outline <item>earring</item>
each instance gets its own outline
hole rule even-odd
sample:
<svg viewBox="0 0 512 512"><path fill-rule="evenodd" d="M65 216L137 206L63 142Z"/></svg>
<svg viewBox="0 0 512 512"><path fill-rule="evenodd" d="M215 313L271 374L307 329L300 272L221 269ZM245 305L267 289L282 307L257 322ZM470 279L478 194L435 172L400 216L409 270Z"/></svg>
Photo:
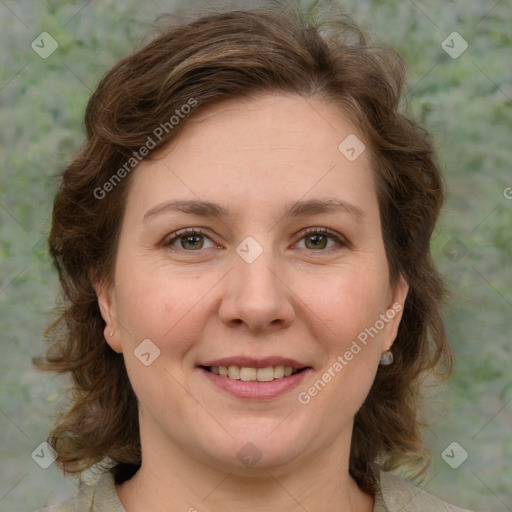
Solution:
<svg viewBox="0 0 512 512"><path fill-rule="evenodd" d="M110 337L112 337L114 333L112 330L110 333Z"/></svg>
<svg viewBox="0 0 512 512"><path fill-rule="evenodd" d="M391 351L389 350L388 350L381 355L380 360L380 365L384 366L389 365L393 363L394 357Z"/></svg>

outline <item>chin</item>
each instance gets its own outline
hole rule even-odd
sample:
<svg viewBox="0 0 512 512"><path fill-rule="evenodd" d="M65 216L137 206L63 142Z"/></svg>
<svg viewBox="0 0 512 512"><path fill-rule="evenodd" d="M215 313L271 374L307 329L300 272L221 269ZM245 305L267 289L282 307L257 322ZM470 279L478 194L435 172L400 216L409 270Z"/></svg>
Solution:
<svg viewBox="0 0 512 512"><path fill-rule="evenodd" d="M242 475L253 474L259 470L277 468L281 466L291 464L302 452L307 451L308 441L308 434L297 427L290 432L290 426L278 425L286 417L286 413L279 421L274 420L262 422L252 421L252 427L245 429L238 424L235 431L227 425L225 429L232 433L233 438L226 434L222 439L210 439L204 443L202 453L207 455L217 469L221 466L225 471L233 471ZM251 423L250 419L242 423ZM288 417L283 423L289 421ZM309 440L313 443L314 439Z"/></svg>

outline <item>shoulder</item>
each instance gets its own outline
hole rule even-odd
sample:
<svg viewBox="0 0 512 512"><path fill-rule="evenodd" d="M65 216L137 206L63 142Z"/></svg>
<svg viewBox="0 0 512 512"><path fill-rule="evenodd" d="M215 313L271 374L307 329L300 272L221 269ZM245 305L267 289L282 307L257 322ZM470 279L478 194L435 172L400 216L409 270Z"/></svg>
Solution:
<svg viewBox="0 0 512 512"><path fill-rule="evenodd" d="M47 506L37 510L34 512L75 512L76 499L73 498L60 503L55 505Z"/></svg>
<svg viewBox="0 0 512 512"><path fill-rule="evenodd" d="M380 487L383 501L386 507L386 511L393 512L403 511L414 512L471 512L471 511L451 505L428 493L422 490L403 479L391 473L380 470Z"/></svg>
<svg viewBox="0 0 512 512"><path fill-rule="evenodd" d="M75 497L54 505L45 507L35 512L125 512L117 495L113 475L108 471L104 471L97 480L97 481L91 484L82 483L79 487L78 491Z"/></svg>

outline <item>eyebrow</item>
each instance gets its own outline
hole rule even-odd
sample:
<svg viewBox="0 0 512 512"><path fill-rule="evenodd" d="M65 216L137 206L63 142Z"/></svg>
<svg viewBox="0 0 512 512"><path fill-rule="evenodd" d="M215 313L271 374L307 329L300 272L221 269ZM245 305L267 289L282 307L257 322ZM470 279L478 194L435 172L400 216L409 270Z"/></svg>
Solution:
<svg viewBox="0 0 512 512"><path fill-rule="evenodd" d="M283 218L292 218L323 213L337 212L350 214L354 216L359 220L364 219L365 215L362 209L352 204L337 198L328 199L314 199L303 201L298 201L286 206L284 210ZM207 201L197 200L172 200L157 205L153 207L144 214L143 219L145 221L154 216L169 212L178 211L197 216L212 217L221 219L234 215L229 209L219 204Z"/></svg>

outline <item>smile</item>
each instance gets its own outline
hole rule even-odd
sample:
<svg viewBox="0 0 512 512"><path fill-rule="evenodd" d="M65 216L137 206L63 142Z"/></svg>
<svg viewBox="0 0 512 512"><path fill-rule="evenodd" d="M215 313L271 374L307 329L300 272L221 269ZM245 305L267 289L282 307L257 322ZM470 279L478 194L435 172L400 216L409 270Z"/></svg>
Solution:
<svg viewBox="0 0 512 512"><path fill-rule="evenodd" d="M199 366L198 368L201 372L215 388L237 398L253 400L266 400L273 399L296 388L313 369L309 366L299 369L281 365L258 368L229 365L231 366Z"/></svg>
<svg viewBox="0 0 512 512"><path fill-rule="evenodd" d="M205 367L206 370L216 375L218 375L232 379L246 381L252 381L267 382L286 377L288 377L303 370L304 368L300 370L289 366L278 365L276 366L268 366L263 368L243 367L232 365L230 366L217 366Z"/></svg>

